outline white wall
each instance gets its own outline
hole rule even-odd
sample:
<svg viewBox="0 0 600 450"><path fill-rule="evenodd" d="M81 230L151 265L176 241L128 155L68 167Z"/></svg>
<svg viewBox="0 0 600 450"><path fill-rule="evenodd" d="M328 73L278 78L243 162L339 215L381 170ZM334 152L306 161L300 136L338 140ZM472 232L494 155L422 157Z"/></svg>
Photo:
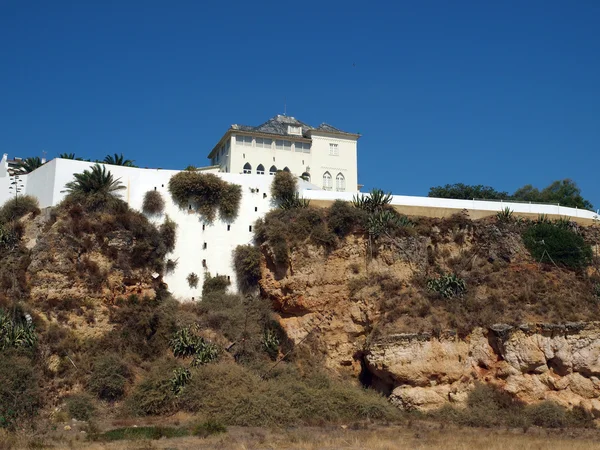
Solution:
<svg viewBox="0 0 600 450"><path fill-rule="evenodd" d="M336 177L338 173L342 173L345 178L346 192L356 193L358 189L357 158L357 140L353 138L342 139L338 136L311 131L311 135L313 142L313 159L311 167L311 180L313 184L323 187L323 176L325 172L329 172L332 177L332 188L335 192L336 186ZM329 143L333 143L338 144L339 156L333 156L329 155L330 149Z"/></svg>

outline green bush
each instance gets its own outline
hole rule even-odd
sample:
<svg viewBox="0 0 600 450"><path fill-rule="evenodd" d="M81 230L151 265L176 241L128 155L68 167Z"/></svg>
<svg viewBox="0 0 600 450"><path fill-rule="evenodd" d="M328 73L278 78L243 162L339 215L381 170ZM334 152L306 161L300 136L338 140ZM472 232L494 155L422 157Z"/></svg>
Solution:
<svg viewBox="0 0 600 450"><path fill-rule="evenodd" d="M120 399L124 394L125 390L125 386L130 375L128 367L122 359L117 354L107 354L98 357L94 360L92 373L88 385L88 389L94 394L101 399L112 401Z"/></svg>
<svg viewBox="0 0 600 450"><path fill-rule="evenodd" d="M217 209L219 210L221 217L227 220L233 220L237 215L241 198L242 192L240 187L234 187L214 174L208 173L202 173L194 171L182 171L171 178L169 182L169 191L175 203L181 208L187 210L191 206L195 207L205 218L208 222L212 222L216 216Z"/></svg>
<svg viewBox="0 0 600 450"><path fill-rule="evenodd" d="M40 213L39 205L38 201L35 197L27 195L21 195L6 201L0 209L0 223L5 223L19 219L29 213L34 213L35 216Z"/></svg>
<svg viewBox="0 0 600 450"><path fill-rule="evenodd" d="M584 241L583 237L572 230L544 221L530 225L523 234L523 238L525 245L533 257L538 261L543 261L547 263L553 262L558 265L573 269L579 269L588 266L591 262L593 253L590 245Z"/></svg>
<svg viewBox="0 0 600 450"><path fill-rule="evenodd" d="M142 207L142 211L147 214L151 215L155 215L160 214L164 211L165 203L161 193L155 190L150 190L145 193Z"/></svg>
<svg viewBox="0 0 600 450"><path fill-rule="evenodd" d="M93 402L93 398L87 394L82 393L80 394L76 394L69 397L66 402L67 410L70 416L78 420L88 421L94 416L96 409Z"/></svg>
<svg viewBox="0 0 600 450"><path fill-rule="evenodd" d="M531 405L528 409L528 411L532 424L538 426L546 428L562 428L568 425L567 413L564 407L550 401L544 401L535 405Z"/></svg>
<svg viewBox="0 0 600 450"><path fill-rule="evenodd" d="M390 203L391 203L392 197L391 193L386 193L380 189L375 188L367 195L363 194L359 194L353 197L353 203L354 207L361 209L369 213L373 213L381 211L387 208Z"/></svg>
<svg viewBox="0 0 600 450"><path fill-rule="evenodd" d="M160 226L159 231L164 245L167 252L171 252L174 250L176 242L176 237L177 223L171 219L166 215L164 222Z"/></svg>
<svg viewBox="0 0 600 450"><path fill-rule="evenodd" d="M255 290L261 277L261 271L260 267L261 257L260 251L258 247L251 245L240 245L235 248L233 258L234 266L236 273L238 286L241 292L247 292Z"/></svg>
<svg viewBox="0 0 600 450"><path fill-rule="evenodd" d="M23 316L20 312L17 314L12 314L0 308L0 351L11 347L16 348L34 348L37 342L37 336L35 332L35 328L31 320Z"/></svg>
<svg viewBox="0 0 600 450"><path fill-rule="evenodd" d="M274 175L271 187L271 196L277 201L282 202L294 198L298 188L297 181L294 175L286 171L279 171Z"/></svg>
<svg viewBox="0 0 600 450"><path fill-rule="evenodd" d="M41 394L39 384L39 378L38 374L39 370L34 365L31 359L21 355L12 350L2 352L0 367L0 427L12 428L21 424L22 421L31 419L37 413L38 409L41 405Z"/></svg>
<svg viewBox="0 0 600 450"><path fill-rule="evenodd" d="M171 380L173 371L176 367L174 361L166 360L162 360L153 364L152 371L133 389L132 394L127 397L126 404L129 410L135 415L141 416L158 415L164 415L173 412L177 406L177 398L172 388Z"/></svg>
<svg viewBox="0 0 600 450"><path fill-rule="evenodd" d="M363 209L356 208L350 203L345 201L337 200L331 205L328 211L327 220L330 228L338 237L342 238L354 231L358 230L365 227L367 220L367 215Z"/></svg>
<svg viewBox="0 0 600 450"><path fill-rule="evenodd" d="M172 378L170 380L172 392L177 396L178 396L182 393L185 386L191 378L191 373L189 369L181 367L177 367L179 368L174 369Z"/></svg>
<svg viewBox="0 0 600 450"><path fill-rule="evenodd" d="M466 290L466 284L463 279L454 274L444 274L437 278L429 279L427 282L427 288L431 291L438 293L445 298L450 298L462 296Z"/></svg>
<svg viewBox="0 0 600 450"><path fill-rule="evenodd" d="M225 275L217 275L213 277L208 273L206 273L204 279L202 290L202 295L203 297L212 293L225 293L227 290L231 283Z"/></svg>
<svg viewBox="0 0 600 450"><path fill-rule="evenodd" d="M187 327L179 330L175 333L169 344L174 356L180 358L193 357L192 364L194 366L205 364L214 361L218 358L218 347L214 344L197 335L191 327Z"/></svg>
<svg viewBox="0 0 600 450"><path fill-rule="evenodd" d="M196 425L195 425L192 432L193 435L204 438L208 437L208 436L227 432L227 427L221 423L214 420L209 420Z"/></svg>

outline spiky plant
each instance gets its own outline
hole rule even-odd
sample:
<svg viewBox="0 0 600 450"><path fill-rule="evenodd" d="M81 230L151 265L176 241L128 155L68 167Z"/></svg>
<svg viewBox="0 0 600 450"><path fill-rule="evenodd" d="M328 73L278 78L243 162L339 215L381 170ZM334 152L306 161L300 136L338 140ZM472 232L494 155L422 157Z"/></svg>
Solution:
<svg viewBox="0 0 600 450"><path fill-rule="evenodd" d="M22 347L34 347L37 342L37 337L35 333L35 328L30 317L16 319L12 317L4 310L0 310L0 350L4 350L11 347L17 348Z"/></svg>
<svg viewBox="0 0 600 450"><path fill-rule="evenodd" d="M367 224L367 231L371 236L376 237L388 230L409 227L413 227L414 225L407 216L402 216L391 210L381 210L381 211L371 214L368 219Z"/></svg>
<svg viewBox="0 0 600 450"><path fill-rule="evenodd" d="M95 164L91 169L74 175L75 180L67 183L63 192L67 192L71 194L115 196L118 191L125 189L119 179L115 179L109 170L108 172L105 166Z"/></svg>
<svg viewBox="0 0 600 450"><path fill-rule="evenodd" d="M466 282L455 274L444 274L437 278L427 280L427 286L429 290L439 293L445 298L461 297L466 290Z"/></svg>
<svg viewBox="0 0 600 450"><path fill-rule="evenodd" d="M378 212L382 210L391 203L392 199L391 193L386 193L380 189L375 188L367 195L362 194L354 196L352 201L353 205L357 208L362 209L370 213Z"/></svg>
<svg viewBox="0 0 600 450"><path fill-rule="evenodd" d="M113 155L108 155L104 158L103 162L106 164L131 167L136 167L133 160L125 159L122 153L120 154L116 154L116 153Z"/></svg>
<svg viewBox="0 0 600 450"><path fill-rule="evenodd" d="M291 196L283 198L280 203L279 208L286 210L301 208L305 208L309 207L310 203L310 199L304 199L296 192Z"/></svg>
<svg viewBox="0 0 600 450"><path fill-rule="evenodd" d="M555 220L554 223L558 228L567 229L571 229L574 225L570 217L566 217L564 216Z"/></svg>
<svg viewBox="0 0 600 450"><path fill-rule="evenodd" d="M191 379L192 376L190 370L186 368L179 367L173 370L173 376L170 380L171 388L172 392L177 396L178 396L182 393L185 386Z"/></svg>
<svg viewBox="0 0 600 450"><path fill-rule="evenodd" d="M80 157L76 157L75 153L62 153L57 157L64 159L76 160L81 161L84 159Z"/></svg>
<svg viewBox="0 0 600 450"><path fill-rule="evenodd" d="M498 212L497 212L496 216L498 221L502 223L508 223L512 221L513 219L513 212L509 207L505 207L505 208Z"/></svg>
<svg viewBox="0 0 600 450"><path fill-rule="evenodd" d="M40 167L44 164L41 159L42 158L35 156L37 157L29 157L23 160L18 163L18 170L22 173L26 174L31 172Z"/></svg>

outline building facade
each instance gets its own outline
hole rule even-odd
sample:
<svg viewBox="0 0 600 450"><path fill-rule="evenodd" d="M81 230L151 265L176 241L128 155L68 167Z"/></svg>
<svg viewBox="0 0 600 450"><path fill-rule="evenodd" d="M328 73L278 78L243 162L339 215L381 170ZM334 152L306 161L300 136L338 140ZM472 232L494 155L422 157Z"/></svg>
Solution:
<svg viewBox="0 0 600 450"><path fill-rule="evenodd" d="M257 127L234 124L228 129L208 156L212 165L219 166L221 172L241 174L272 175L279 170L288 171L297 176L324 190L340 192L358 192L357 142L361 135L343 131L324 123L315 128L290 116L278 115Z"/></svg>

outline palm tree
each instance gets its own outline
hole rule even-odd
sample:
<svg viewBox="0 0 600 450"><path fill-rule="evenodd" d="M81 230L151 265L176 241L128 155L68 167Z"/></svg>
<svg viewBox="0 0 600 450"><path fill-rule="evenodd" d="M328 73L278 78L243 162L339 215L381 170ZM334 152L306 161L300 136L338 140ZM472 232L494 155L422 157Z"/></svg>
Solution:
<svg viewBox="0 0 600 450"><path fill-rule="evenodd" d="M74 153L61 153L58 157L63 159L67 159L74 160L83 161L83 158L77 157L76 157Z"/></svg>
<svg viewBox="0 0 600 450"><path fill-rule="evenodd" d="M29 157L19 162L18 166L18 170L22 173L29 173L42 166L43 164L42 160L38 156L34 157Z"/></svg>
<svg viewBox="0 0 600 450"><path fill-rule="evenodd" d="M98 194L105 197L115 196L117 191L127 188L120 182L120 179L114 179L110 171L107 171L105 166L95 164L90 170L86 170L82 173L74 174L74 180L65 185L65 192L72 194L94 195Z"/></svg>
<svg viewBox="0 0 600 450"><path fill-rule="evenodd" d="M135 167L134 162L133 160L125 159L124 158L123 153L119 155L115 153L113 157L113 155L108 155L104 158L103 163L113 165L126 166L131 167Z"/></svg>

